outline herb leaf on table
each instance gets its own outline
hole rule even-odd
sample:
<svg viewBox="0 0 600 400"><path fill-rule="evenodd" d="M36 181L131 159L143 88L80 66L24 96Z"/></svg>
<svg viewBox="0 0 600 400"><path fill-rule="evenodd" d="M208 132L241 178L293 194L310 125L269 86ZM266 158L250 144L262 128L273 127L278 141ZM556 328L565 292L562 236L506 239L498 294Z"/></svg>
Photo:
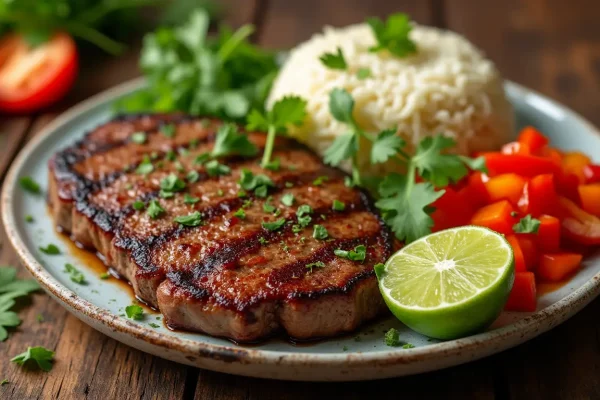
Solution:
<svg viewBox="0 0 600 400"><path fill-rule="evenodd" d="M15 298L26 296L34 291L39 290L39 286L35 280L31 279L22 280L16 278L16 268L5 266L0 268L0 341L5 341L8 337L8 333L5 327L15 327L22 323L16 312L11 311L16 302Z"/></svg>

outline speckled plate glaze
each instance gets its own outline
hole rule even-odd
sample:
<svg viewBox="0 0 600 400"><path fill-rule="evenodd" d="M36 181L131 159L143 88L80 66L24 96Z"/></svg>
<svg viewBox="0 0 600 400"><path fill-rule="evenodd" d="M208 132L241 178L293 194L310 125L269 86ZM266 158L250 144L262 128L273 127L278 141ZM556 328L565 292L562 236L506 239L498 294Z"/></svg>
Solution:
<svg viewBox="0 0 600 400"><path fill-rule="evenodd" d="M55 230L46 208L44 197L27 194L18 188L18 178L28 175L45 186L47 178L47 161L55 151L72 143L90 129L112 116L111 104L114 100L139 88L144 82L136 80L99 94L68 111L50 124L25 147L13 164L4 184L2 196L2 217L10 240L26 266L47 292L63 306L87 324L113 338L138 349L176 362L227 373L267 378L314 381L366 380L412 374L439 369L481 358L520 344L558 325L581 309L600 293L600 253L585 260L583 269L565 285L540 297L538 311L534 313L504 313L487 332L461 339L443 342L431 341L390 318L368 325L355 334L306 345L295 345L283 339L275 339L252 346L238 346L226 340L195 333L173 332L163 326L160 314L148 313L143 321L134 321L124 317L124 307L132 303L131 293L113 279L101 280L97 270L85 266ZM519 125L533 124L550 136L553 144L563 149L583 150L600 163L600 134L592 125L568 109L538 94L512 83L506 83L506 90L515 107ZM390 348L383 343L383 332L392 327L399 329L403 340L416 346L412 349ZM63 270L66 262L76 264L85 274L88 284L80 285L72 282ZM38 248L54 242L62 249L62 255L49 256L40 252ZM25 223L24 215L34 215L35 223Z"/></svg>

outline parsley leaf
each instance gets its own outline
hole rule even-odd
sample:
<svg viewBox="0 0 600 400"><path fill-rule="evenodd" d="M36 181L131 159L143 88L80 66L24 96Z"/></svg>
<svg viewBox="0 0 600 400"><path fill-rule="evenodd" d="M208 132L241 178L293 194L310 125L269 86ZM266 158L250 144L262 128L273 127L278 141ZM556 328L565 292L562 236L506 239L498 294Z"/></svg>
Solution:
<svg viewBox="0 0 600 400"><path fill-rule="evenodd" d="M246 218L246 214L244 209L242 207L232 214L235 216L241 219L245 219Z"/></svg>
<svg viewBox="0 0 600 400"><path fill-rule="evenodd" d="M268 187L275 187L274 182L267 176L262 174L254 175L250 170L244 169L241 172L240 179L238 182L242 189L249 191L254 191L255 195L259 197L266 197L268 192Z"/></svg>
<svg viewBox="0 0 600 400"><path fill-rule="evenodd" d="M336 199L333 201L332 208L335 211L344 211L345 209L345 203L342 202Z"/></svg>
<svg viewBox="0 0 600 400"><path fill-rule="evenodd" d="M269 203L272 199L272 197L269 197L265 202L263 205L263 211L267 213L271 213L275 212L276 208L276 207Z"/></svg>
<svg viewBox="0 0 600 400"><path fill-rule="evenodd" d="M53 244L49 244L45 247L39 247L39 250L48 255L57 255L61 253L59 248L55 245Z"/></svg>
<svg viewBox="0 0 600 400"><path fill-rule="evenodd" d="M371 164L384 163L391 157L397 154L406 144L404 140L396 134L396 129L391 129L380 132L372 146L371 153Z"/></svg>
<svg viewBox="0 0 600 400"><path fill-rule="evenodd" d="M280 229L284 225L286 221L285 218L281 218L273 222L263 222L262 225L263 228L269 231L276 231Z"/></svg>
<svg viewBox="0 0 600 400"><path fill-rule="evenodd" d="M44 371L49 372L52 368L52 361L54 357L54 352L43 347L28 347L26 352L20 354L11 359L11 361L21 366L28 365L35 365L31 362L35 362L38 367Z"/></svg>
<svg viewBox="0 0 600 400"><path fill-rule="evenodd" d="M145 156L142 161L138 166L136 169L136 173L142 175L146 175L152 172L153 172L154 168L150 158L147 156Z"/></svg>
<svg viewBox="0 0 600 400"><path fill-rule="evenodd" d="M517 233L530 233L537 234L539 230L541 224L540 220L534 218L530 215L528 215L523 218L516 224L513 227L513 231Z"/></svg>
<svg viewBox="0 0 600 400"><path fill-rule="evenodd" d="M302 204L304 205L299 206L297 212L297 216L301 217L305 215L308 215L313 213L313 210L311 206L306 204Z"/></svg>
<svg viewBox="0 0 600 400"><path fill-rule="evenodd" d="M366 257L366 246L362 245L357 245L353 250L347 251L339 249L334 250L335 255L341 258L345 258L352 261L364 261Z"/></svg>
<svg viewBox="0 0 600 400"><path fill-rule="evenodd" d="M154 199L150 201L150 202L147 209L147 214L153 219L157 219L161 214L165 212L165 211L161 206L158 200Z"/></svg>
<svg viewBox="0 0 600 400"><path fill-rule="evenodd" d="M361 68L357 71L356 75L358 79L363 80L368 78L371 77L372 74L370 69L368 68Z"/></svg>
<svg viewBox="0 0 600 400"><path fill-rule="evenodd" d="M323 268L326 266L323 261L318 261L316 262L307 264L305 267L308 271L306 272L311 273L313 272L313 268L317 267L318 268Z"/></svg>
<svg viewBox="0 0 600 400"><path fill-rule="evenodd" d="M401 345L400 337L399 333L395 328L391 328L386 332L384 337L384 341L387 346L393 347L397 347Z"/></svg>
<svg viewBox="0 0 600 400"><path fill-rule="evenodd" d="M144 209L145 205L143 201L137 200L132 203L132 208L137 211Z"/></svg>
<svg viewBox="0 0 600 400"><path fill-rule="evenodd" d="M25 296L34 291L39 290L39 286L35 280L31 279L24 280L16 278L17 270L12 267L4 266L0 268L0 341L7 340L8 333L5 327L14 327L19 325L21 321L16 312L9 311L15 304L15 298Z"/></svg>
<svg viewBox="0 0 600 400"><path fill-rule="evenodd" d="M34 194L39 194L41 193L41 189L39 184L32 178L28 176L26 176L19 179L19 183L22 188L27 191Z"/></svg>
<svg viewBox="0 0 600 400"><path fill-rule="evenodd" d="M291 207L293 204L295 200L295 196L291 193L287 193L283 195L280 200L282 204L283 204L286 206Z"/></svg>
<svg viewBox="0 0 600 400"><path fill-rule="evenodd" d="M330 69L345 70L347 69L347 64L341 48L339 46L337 49L337 53L325 53L319 57L320 61L327 67Z"/></svg>
<svg viewBox="0 0 600 400"><path fill-rule="evenodd" d="M137 132L135 132L130 136L130 140L134 143L139 144L143 144L146 142L147 138L147 136L145 132L141 131Z"/></svg>
<svg viewBox="0 0 600 400"><path fill-rule="evenodd" d="M328 232L324 226L317 224L313 226L313 238L314 238L318 240L324 240L328 238L329 236Z"/></svg>
<svg viewBox="0 0 600 400"><path fill-rule="evenodd" d="M183 190L186 186L185 182L179 178L176 174L172 173L160 181L160 189L167 192L178 192Z"/></svg>
<svg viewBox="0 0 600 400"><path fill-rule="evenodd" d="M287 133L288 127L290 125L300 126L304 121L306 114L306 101L300 97L296 96L286 96L276 102L270 111L263 113L256 109L252 110L247 119L247 129L267 131L267 137L261 165L264 169L270 163L274 145L276 133Z"/></svg>
<svg viewBox="0 0 600 400"><path fill-rule="evenodd" d="M144 317L144 312L142 307L138 305L134 304L130 305L125 308L125 312L128 318L136 320L142 320Z"/></svg>
<svg viewBox="0 0 600 400"><path fill-rule="evenodd" d="M194 197L186 193L185 195L184 193L184 204L194 204L200 201L200 198Z"/></svg>
<svg viewBox="0 0 600 400"><path fill-rule="evenodd" d="M369 51L374 52L380 51L386 49L391 53L398 57L405 57L418 51L416 45L409 37L412 27L408 15L401 13L397 13L389 16L385 22L376 17L368 18L366 23L371 27L378 45L370 47Z"/></svg>
<svg viewBox="0 0 600 400"><path fill-rule="evenodd" d="M175 218L174 217L174 222L178 223L181 225L190 227L194 227L198 226L202 224L202 216L200 212L196 211L192 213L184 216L179 216Z"/></svg>
<svg viewBox="0 0 600 400"><path fill-rule="evenodd" d="M75 266L69 263L66 263L64 272L68 273L71 280L72 281L79 284L86 284L85 276L84 276L82 272L78 270Z"/></svg>
<svg viewBox="0 0 600 400"><path fill-rule="evenodd" d="M187 181L191 183L194 183L198 181L200 176L198 172L195 170L191 170L187 173L186 177Z"/></svg>
<svg viewBox="0 0 600 400"><path fill-rule="evenodd" d="M250 157L254 156L258 153L258 149L256 145L250 141L247 135L240 132L235 124L224 124L218 129L213 150L211 152L211 156L216 158L217 157L237 155L245 157Z"/></svg>
<svg viewBox="0 0 600 400"><path fill-rule="evenodd" d="M206 161L205 167L207 172L211 177L218 176L227 175L231 173L231 170L229 166L222 164L221 164L216 160L212 160L207 162Z"/></svg>

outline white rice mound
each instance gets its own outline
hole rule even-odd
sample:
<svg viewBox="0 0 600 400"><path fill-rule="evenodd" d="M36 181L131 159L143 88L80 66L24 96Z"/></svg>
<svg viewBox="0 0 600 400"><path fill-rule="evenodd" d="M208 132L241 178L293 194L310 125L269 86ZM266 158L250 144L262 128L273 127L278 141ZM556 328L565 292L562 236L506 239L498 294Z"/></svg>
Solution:
<svg viewBox="0 0 600 400"><path fill-rule="evenodd" d="M386 51L371 53L368 49L376 43L369 25L361 24L340 28L326 27L323 33L315 34L312 38L293 49L275 82L267 103L269 108L278 99L291 94L299 95L307 100L307 119L302 127L293 129L290 134L322 154L338 134L348 133L348 127L334 119L329 111L329 94L333 88L345 88L355 99L354 116L361 128L373 134L385 129L397 128L398 133L413 148L423 137L440 133L455 139L457 144L454 152L466 155L479 151L496 149L511 139L514 126L513 110L505 95L502 79L494 64L467 40L458 34L425 26L415 25L409 36L417 45L417 53L405 58L399 58ZM325 52L335 53L338 46L343 50L348 67L345 71L328 69L318 58ZM389 166L373 168L369 164L367 143L361 142L360 161L361 169L377 172L393 169ZM357 70L368 67L372 76L362 80L357 77Z"/></svg>

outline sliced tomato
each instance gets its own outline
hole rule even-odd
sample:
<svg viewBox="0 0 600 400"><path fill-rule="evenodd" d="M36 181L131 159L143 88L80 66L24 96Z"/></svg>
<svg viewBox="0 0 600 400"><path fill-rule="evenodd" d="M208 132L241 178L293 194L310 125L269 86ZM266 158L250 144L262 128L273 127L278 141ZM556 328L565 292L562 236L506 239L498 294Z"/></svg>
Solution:
<svg viewBox="0 0 600 400"><path fill-rule="evenodd" d="M537 292L535 278L534 274L531 272L520 272L516 273L512 289L505 307L506 311L513 311L532 312L536 310L537 302L536 294Z"/></svg>
<svg viewBox="0 0 600 400"><path fill-rule="evenodd" d="M544 281L555 282L561 281L576 271L580 266L582 259L582 255L575 253L555 253L551 254L543 254L540 259L539 265L536 272L539 278Z"/></svg>
<svg viewBox="0 0 600 400"><path fill-rule="evenodd" d="M35 47L31 47L22 37L16 34L9 34L0 40L0 111L19 113L36 111L53 103L63 97L72 86L76 77L78 67L77 52L73 39L65 33L57 33L50 40Z"/></svg>
<svg viewBox="0 0 600 400"><path fill-rule="evenodd" d="M596 245L600 244L600 218L586 212L575 203L567 198L559 196L558 205L559 216L561 219L562 230L568 238L577 243L585 245Z"/></svg>
<svg viewBox="0 0 600 400"><path fill-rule="evenodd" d="M528 126L521 130L518 138L518 142L525 146L529 149L531 153L536 153L548 144L549 140L541 133L536 129L530 126Z"/></svg>
<svg viewBox="0 0 600 400"><path fill-rule="evenodd" d="M542 157L518 154L512 154L508 155L500 153L485 153L486 166L491 176L495 176L500 174L513 173L526 177L531 177L543 174L551 174L556 173L559 169L557 165L551 159Z"/></svg>

